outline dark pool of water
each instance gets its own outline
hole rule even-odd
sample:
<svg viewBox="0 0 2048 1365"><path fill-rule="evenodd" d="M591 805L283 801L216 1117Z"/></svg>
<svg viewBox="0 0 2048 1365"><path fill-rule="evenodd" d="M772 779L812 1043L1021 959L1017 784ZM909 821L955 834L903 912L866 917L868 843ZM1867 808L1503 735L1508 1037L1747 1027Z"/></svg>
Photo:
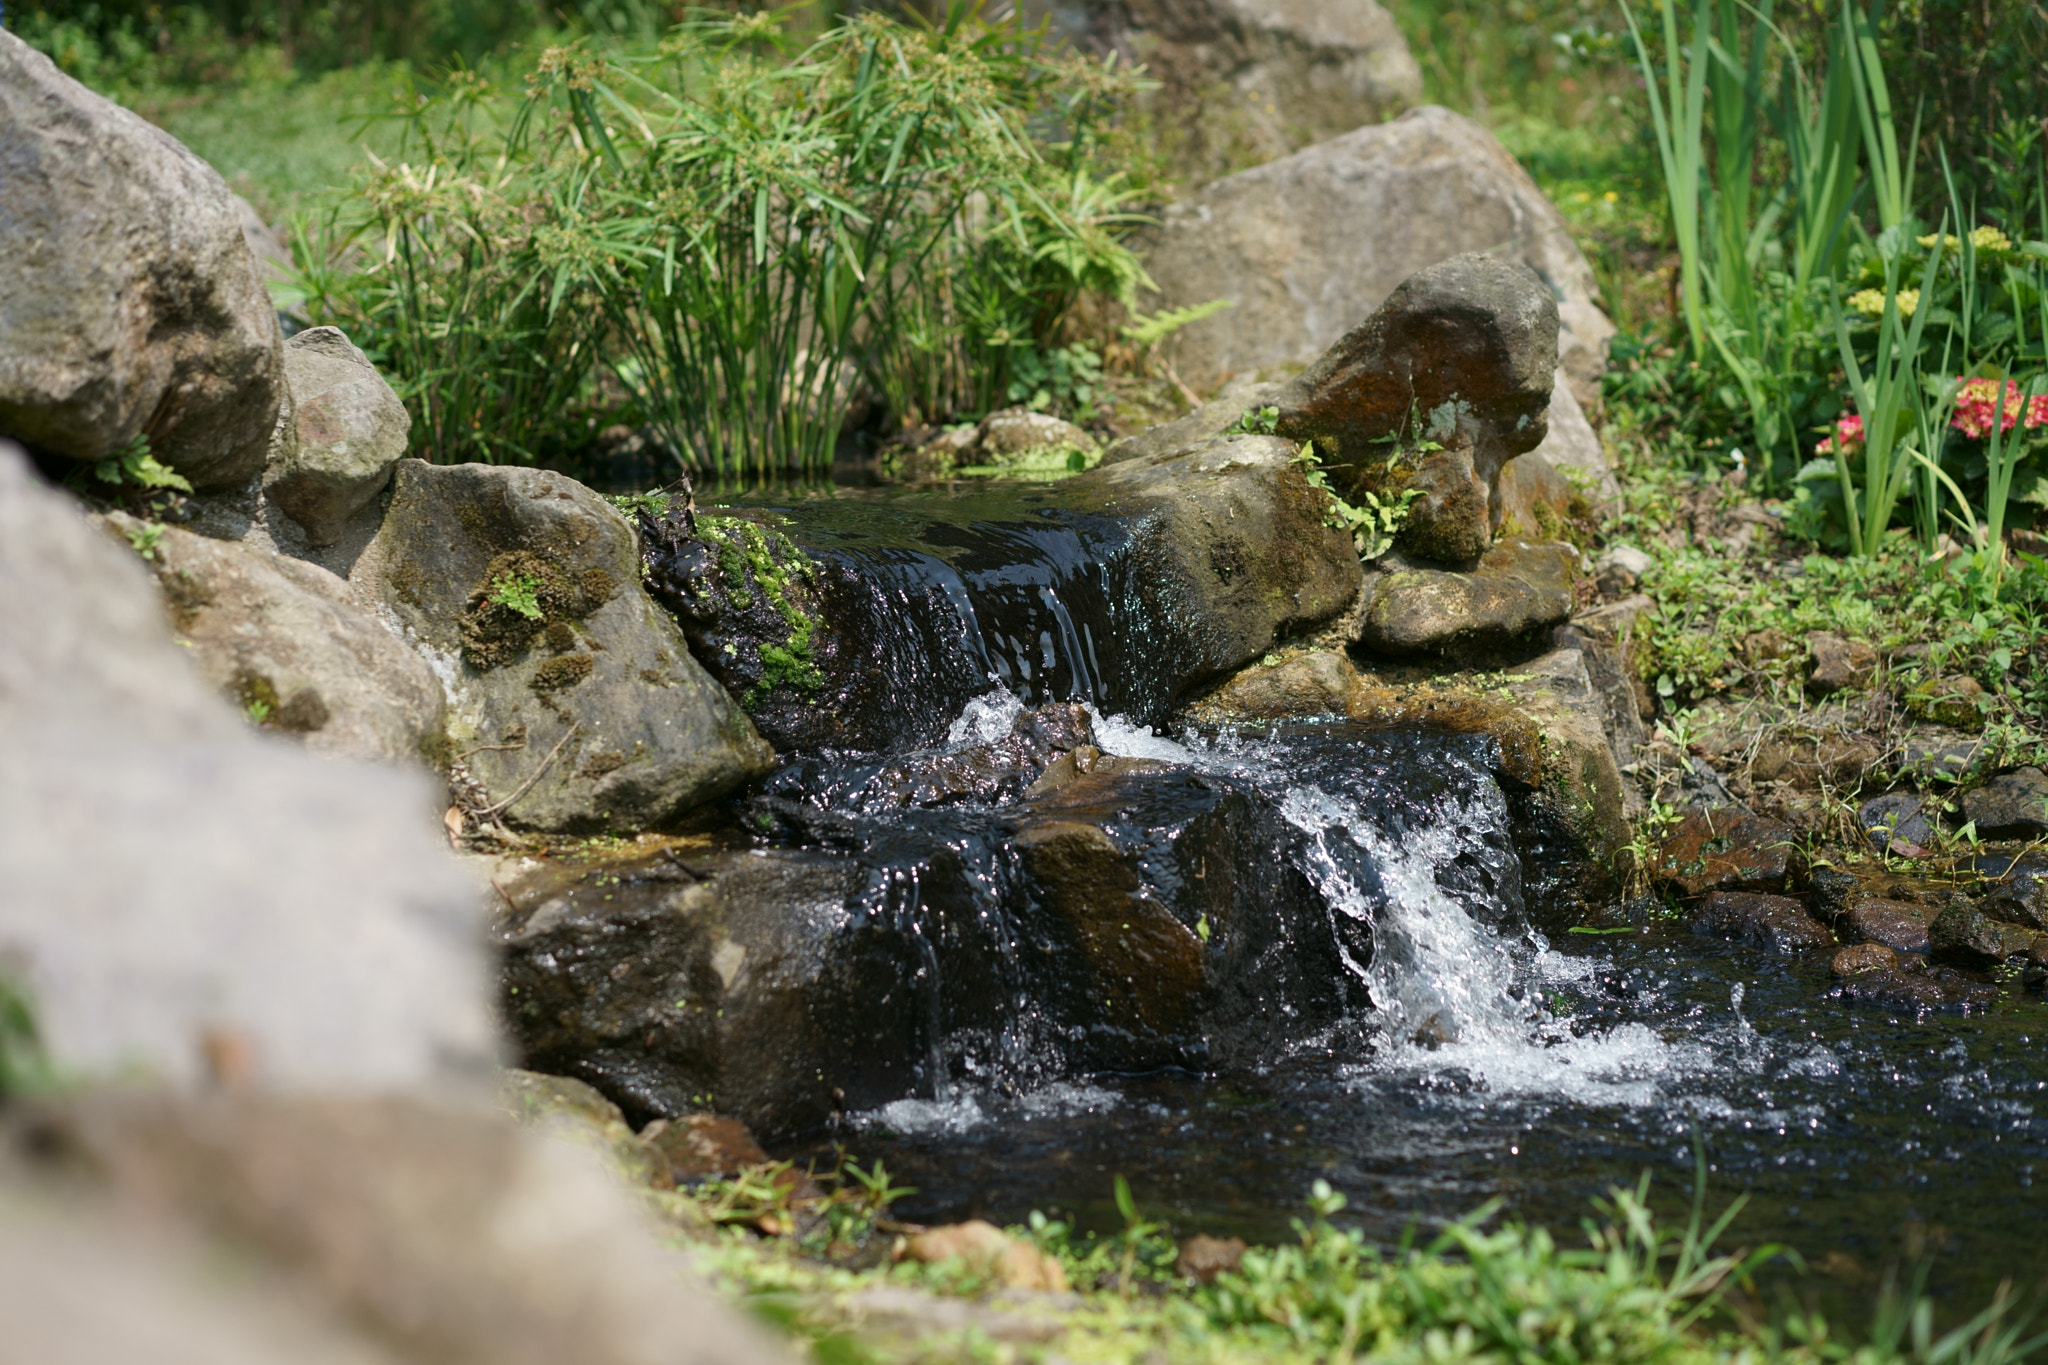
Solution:
<svg viewBox="0 0 2048 1365"><path fill-rule="evenodd" d="M2048 1292L2048 1242L2042 1230L2048 1142L2048 1007L2013 983L1990 1015L1911 1020L1830 1001L1825 960L1789 960L1663 927L1621 937L1567 938L1538 967L1558 1023L1526 1047L1465 1055L1405 1049L1385 1058L1300 1054L1257 1075L1100 1077L1012 1097L988 1094L898 1105L860 1118L841 1138L919 1190L900 1207L911 1219L1020 1221L1033 1209L1056 1210L1096 1229L1116 1228L1111 1179L1125 1174L1143 1208L1184 1234L1200 1231L1282 1241L1310 1183L1322 1177L1350 1198L1343 1217L1383 1243L1502 1198L1508 1217L1574 1228L1595 1196L1651 1170L1659 1207L1677 1217L1689 1193L1696 1140L1707 1154L1711 1207L1748 1194L1731 1243L1783 1242L1819 1273L1798 1280L1798 1294L1849 1320L1868 1312L1886 1269L1926 1260L1930 1288L1949 1312L1973 1311L2008 1277L2024 1291Z"/></svg>

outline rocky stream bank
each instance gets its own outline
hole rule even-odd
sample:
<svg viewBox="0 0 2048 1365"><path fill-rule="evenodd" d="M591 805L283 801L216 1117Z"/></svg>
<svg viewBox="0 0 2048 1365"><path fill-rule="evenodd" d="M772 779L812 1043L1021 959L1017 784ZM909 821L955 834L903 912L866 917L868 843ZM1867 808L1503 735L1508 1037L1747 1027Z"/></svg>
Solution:
<svg viewBox="0 0 2048 1365"><path fill-rule="evenodd" d="M1517 249L1412 262L1300 336L1263 326L1182 339L1217 400L1116 442L1073 477L695 497L686 486L610 499L555 471L409 459L406 409L361 351L331 326L282 335L227 189L203 162L0 33L0 114L14 211L78 259L0 256L0 865L0 964L27 987L61 1085L9 1106L0 1261L6 1316L143 1227L106 1274L119 1293L160 1299L223 1358L539 1360L755 1360L780 1348L704 1296L587 1161L507 1126L491 1103L596 1149L689 1236L704 1229L673 1189L846 1137L898 1106L997 1103L1116 1075L1249 1081L1293 1068L1531 1044L1560 1015L1550 940L1686 927L1761 964L1827 962L1814 1002L1889 1017L1968 1018L2048 983L2048 862L2020 845L2047 832L2040 770L1952 771L1982 847L1905 867L1879 856L1937 843L1909 761L1863 798L1853 834L1815 820L1802 792L1874 771L1878 755L1783 723L1735 765L1717 730L1675 744L1638 666L1647 564L1581 534L1616 488L1582 408L1606 333L1577 253L1544 228L1546 204L1440 110L1360 130L1210 186L1203 214L1168 215L1158 277L1170 289L1247 245L1245 176L1301 177L1423 145L1472 167L1468 202L1508 206ZM970 1260L1030 1301L963 1326L1028 1341L1066 1286L1057 1260L973 1223L873 1243L918 1261ZM248 1243L287 1294L192 1286L171 1269L195 1248ZM1816 697L1870 686L1871 647L1821 635L1804 642ZM790 1168L754 1226L785 1235L831 1206ZM935 1322L930 1298L861 1311Z"/></svg>

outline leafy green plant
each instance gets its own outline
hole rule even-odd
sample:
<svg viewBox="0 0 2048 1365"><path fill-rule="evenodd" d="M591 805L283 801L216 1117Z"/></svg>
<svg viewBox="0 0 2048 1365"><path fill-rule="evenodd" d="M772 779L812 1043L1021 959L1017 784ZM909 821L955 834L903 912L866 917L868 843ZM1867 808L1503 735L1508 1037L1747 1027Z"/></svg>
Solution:
<svg viewBox="0 0 2048 1365"><path fill-rule="evenodd" d="M1093 415L1096 396L1103 382L1102 359L1093 347L1081 342L1044 351L1033 348L1018 348L1012 355L1006 394L1008 401L1038 411L1083 418Z"/></svg>
<svg viewBox="0 0 2048 1365"><path fill-rule="evenodd" d="M544 615L538 595L542 585L538 577L529 573L507 574L494 586L487 600L491 603L504 607L529 620L539 621Z"/></svg>
<svg viewBox="0 0 2048 1365"><path fill-rule="evenodd" d="M152 522L144 522L123 528L123 534L137 554L145 560L153 560L165 530L163 524Z"/></svg>
<svg viewBox="0 0 2048 1365"><path fill-rule="evenodd" d="M1144 277L1119 234L1138 220L1119 209L1129 191L1091 166L1075 127L1064 144L1040 144L1030 121L1049 107L1083 121L1061 92L1114 93L1115 80L1076 81L1074 67L1043 56L1013 24L985 24L958 2L934 25L902 23L873 12L852 16L791 56L779 16L703 17L676 28L651 57L570 47L547 52L502 154L533 169L549 190L536 244L553 312L577 287L590 289L603 314L607 366L686 463L727 473L825 467L858 392L873 390L899 415L952 410L1007 391L1009 365L1018 354L1046 354L1073 298L1085 288L1128 295Z"/></svg>
<svg viewBox="0 0 2048 1365"><path fill-rule="evenodd" d="M0 972L0 1101L48 1088L53 1076L30 998L24 986L8 973Z"/></svg>
<svg viewBox="0 0 2048 1365"><path fill-rule="evenodd" d="M81 481L87 471L95 482L112 486L117 491L172 491L190 494L193 486L181 475L160 463L153 454L147 435L138 435L118 451L105 459L93 462L77 475L71 476L74 482Z"/></svg>

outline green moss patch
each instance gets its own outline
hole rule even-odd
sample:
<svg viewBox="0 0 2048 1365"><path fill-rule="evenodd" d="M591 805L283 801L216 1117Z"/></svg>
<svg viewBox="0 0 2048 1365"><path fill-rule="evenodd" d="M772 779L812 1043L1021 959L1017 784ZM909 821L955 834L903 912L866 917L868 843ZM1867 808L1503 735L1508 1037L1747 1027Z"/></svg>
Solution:
<svg viewBox="0 0 2048 1365"><path fill-rule="evenodd" d="M616 595L616 579L599 567L573 574L540 555L520 549L495 556L474 588L460 620L463 656L472 666L483 672L514 661L540 638L559 653L575 646L576 637L568 622L582 619Z"/></svg>
<svg viewBox="0 0 2048 1365"><path fill-rule="evenodd" d="M816 579L817 567L786 535L743 518L699 517L698 534L715 552L726 597L738 611L752 609L757 591L788 627L789 633L782 643L759 645L761 674L742 704L750 710L778 686L815 694L825 682L812 657L816 620L798 600L800 586Z"/></svg>
<svg viewBox="0 0 2048 1365"><path fill-rule="evenodd" d="M547 660L536 671L529 685L536 692L552 692L572 687L586 680L594 669L594 659L589 654L566 654Z"/></svg>

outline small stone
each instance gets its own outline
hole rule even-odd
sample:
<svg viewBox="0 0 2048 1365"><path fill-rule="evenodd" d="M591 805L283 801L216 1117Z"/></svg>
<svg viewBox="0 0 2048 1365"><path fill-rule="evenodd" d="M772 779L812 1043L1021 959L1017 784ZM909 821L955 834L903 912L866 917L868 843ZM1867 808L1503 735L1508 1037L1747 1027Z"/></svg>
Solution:
<svg viewBox="0 0 2048 1365"><path fill-rule="evenodd" d="M1869 643L1823 632L1807 636L1809 660L1807 689L1818 695L1827 695L1841 690L1867 688L1871 682L1879 659L1875 650Z"/></svg>
<svg viewBox="0 0 2048 1365"><path fill-rule="evenodd" d="M1905 739L1903 758L1899 766L1900 776L1923 784L1931 781L1960 782L1969 776L1980 758L1985 746L1975 738L1949 727L1930 727L1915 733L1909 732Z"/></svg>
<svg viewBox="0 0 2048 1365"><path fill-rule="evenodd" d="M1273 719L1342 712L1353 687L1358 684L1358 672L1347 657L1336 651L1311 651L1271 665L1255 664L1240 672L1204 702L1203 707L1243 719Z"/></svg>
<svg viewBox="0 0 2048 1365"><path fill-rule="evenodd" d="M2004 864L1992 873L1996 878L1982 900L1983 911L1993 918L2048 932L2048 874L2020 865L2018 860L2006 858L1979 859L1979 863Z"/></svg>
<svg viewBox="0 0 2048 1365"><path fill-rule="evenodd" d="M1934 830L1923 813L1923 797L1910 793L1891 793L1868 800L1857 811L1857 823L1871 843L1880 851L1888 850L1894 843L1923 848L1933 842Z"/></svg>
<svg viewBox="0 0 2048 1365"><path fill-rule="evenodd" d="M1013 1238L983 1220L971 1220L963 1223L938 1227L909 1237L904 1244L904 1257L921 1263L936 1264L952 1261L964 1262L969 1268L996 1279L1008 1289L1063 1293L1069 1288L1063 1267L1057 1260L1033 1246Z"/></svg>
<svg viewBox="0 0 2048 1365"><path fill-rule="evenodd" d="M1788 825L1734 809L1690 812L1663 845L1651 867L1652 876L1661 883L1674 886L1687 896L1702 896L1714 890L1781 892L1787 889L1797 869L1796 834Z"/></svg>
<svg viewBox="0 0 2048 1365"><path fill-rule="evenodd" d="M1288 385L1280 396L1277 434L1297 442L1313 439L1333 488L1355 502L1368 492L1386 500L1417 490L1398 542L1405 553L1443 563L1471 563L1487 550L1496 528L1500 471L1507 461L1541 443L1547 431L1547 410L1558 361L1558 304L1534 271L1516 261L1475 254L1453 257L1410 275L1373 314ZM1388 436L1408 442L1406 447L1387 445Z"/></svg>
<svg viewBox="0 0 2048 1365"><path fill-rule="evenodd" d="M699 1113L668 1120L657 1120L641 1131L640 1138L667 1167L673 1182L679 1185L732 1174L749 1167L767 1164L770 1159L745 1123L735 1118Z"/></svg>
<svg viewBox="0 0 2048 1365"><path fill-rule="evenodd" d="M1744 660L1750 667L1756 668L1794 654L1797 648L1784 631L1776 628L1769 628L1745 636L1741 643L1741 653Z"/></svg>
<svg viewBox="0 0 2048 1365"><path fill-rule="evenodd" d="M984 458L998 459L1040 449L1066 446L1088 451L1095 450L1096 442L1085 430L1060 418L1019 407L1007 409L989 415L980 425L978 439L979 454Z"/></svg>
<svg viewBox="0 0 2048 1365"><path fill-rule="evenodd" d="M1220 1274L1238 1270L1248 1245L1237 1237L1218 1238L1198 1233L1181 1244L1176 1261L1176 1272L1184 1278L1195 1280L1205 1285L1213 1283Z"/></svg>
<svg viewBox="0 0 2048 1365"><path fill-rule="evenodd" d="M264 494L304 527L313 546L332 544L346 522L389 484L393 464L404 455L412 421L402 402L366 357L337 327L323 326L300 331L286 342L283 356L289 406L263 472Z"/></svg>
<svg viewBox="0 0 2048 1365"><path fill-rule="evenodd" d="M2030 766L1995 776L1982 786L1964 794L1962 802L1964 819L1975 824L1979 837L1990 839L2032 839L2048 833L2048 773Z"/></svg>
<svg viewBox="0 0 2048 1365"><path fill-rule="evenodd" d="M1974 904L1960 897L1954 900L1936 916L1928 930L1930 956L1935 960L1966 967L1987 968L2002 963L2012 951L2024 951L2025 939L2020 940L2016 948L2009 943L2005 927L1990 919Z"/></svg>
<svg viewBox="0 0 2048 1365"><path fill-rule="evenodd" d="M1439 654L1454 657L1478 657L1561 623L1569 617L1574 602L1573 569L1576 557L1568 545L1504 540L1489 549L1471 574L1405 567L1370 580L1359 641L1368 648L1394 655Z"/></svg>
<svg viewBox="0 0 2048 1365"><path fill-rule="evenodd" d="M1837 787L1855 787L1879 757L1876 747L1868 743L1839 736L1778 732L1760 744L1749 769L1753 780L1785 782L1803 790L1816 790L1824 783Z"/></svg>
<svg viewBox="0 0 2048 1365"><path fill-rule="evenodd" d="M1831 923L1843 918L1853 901L1861 896L1861 880L1854 875L1831 867L1819 867L1812 871L1809 878L1814 909L1823 920Z"/></svg>
<svg viewBox="0 0 2048 1365"><path fill-rule="evenodd" d="M1863 943L1840 948L1832 957L1830 963L1831 973L1837 977L1849 977L1872 971L1895 969L1898 964L1898 958L1894 950L1877 943Z"/></svg>
<svg viewBox="0 0 2048 1365"><path fill-rule="evenodd" d="M1835 935L1808 915L1798 900L1776 895L1735 892L1716 892L1707 896L1700 906L1692 926L1694 933L1708 934L1766 947L1781 954L1835 946Z"/></svg>
<svg viewBox="0 0 2048 1365"><path fill-rule="evenodd" d="M1925 954L1929 949L1928 925L1933 916L1926 908L1913 903L1865 896L1852 904L1844 917L1846 932L1865 942L1881 944L1901 953Z"/></svg>
<svg viewBox="0 0 2048 1365"><path fill-rule="evenodd" d="M1604 596L1621 597L1633 592L1642 577L1652 568L1653 561L1647 553L1633 546L1617 545L1610 548L1594 561L1594 573L1597 585Z"/></svg>
<svg viewBox="0 0 2048 1365"><path fill-rule="evenodd" d="M1898 1014L1919 1017L1938 1012L1980 1013L1988 1009L1997 995L1993 988L1943 970L1913 971L1902 968L1867 971L1843 979L1834 989L1834 995L1845 1003L1887 1010Z"/></svg>
<svg viewBox="0 0 2048 1365"><path fill-rule="evenodd" d="M1907 692L1904 699L1907 712L1917 719L1958 729L1972 730L1981 728L1984 718L1980 703L1985 691L1976 679L1965 675L1951 675L1921 682Z"/></svg>

